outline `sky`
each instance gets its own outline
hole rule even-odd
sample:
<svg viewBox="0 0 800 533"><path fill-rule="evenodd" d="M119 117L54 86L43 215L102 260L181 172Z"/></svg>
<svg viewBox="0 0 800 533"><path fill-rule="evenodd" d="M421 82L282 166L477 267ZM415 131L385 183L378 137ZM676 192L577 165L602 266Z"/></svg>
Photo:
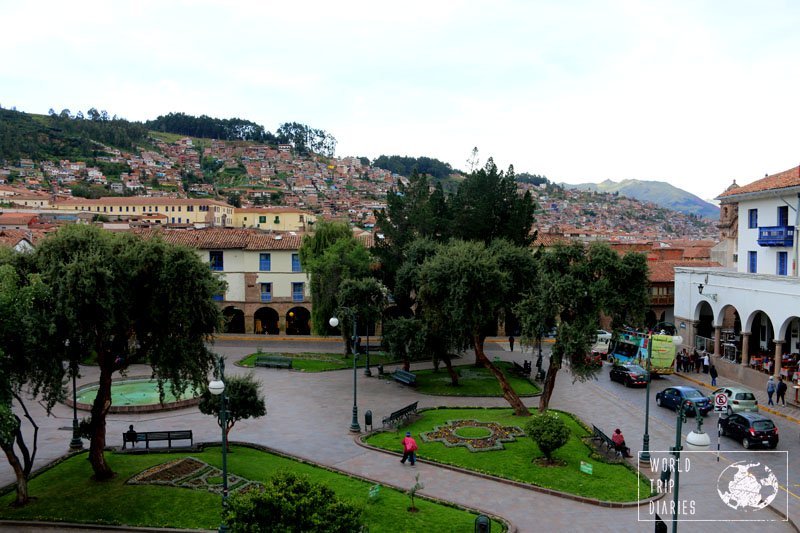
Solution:
<svg viewBox="0 0 800 533"><path fill-rule="evenodd" d="M283 122L298 122L330 132L338 141L337 156L405 155L434 157L464 171L475 146L483 163L490 156L500 168L545 175L553 182L577 183L629 179L665 181L708 200L717 196L735 180L739 185L800 165L800 97L800 2L771 0L571 1L280 1L38 1L0 0L3 29L0 46L0 106L34 113L95 108L132 120L146 120L171 112L249 119L274 132Z"/></svg>

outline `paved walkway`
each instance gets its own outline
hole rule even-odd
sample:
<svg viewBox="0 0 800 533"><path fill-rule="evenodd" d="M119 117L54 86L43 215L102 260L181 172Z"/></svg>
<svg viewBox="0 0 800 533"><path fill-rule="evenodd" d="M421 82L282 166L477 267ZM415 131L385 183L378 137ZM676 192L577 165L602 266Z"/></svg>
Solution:
<svg viewBox="0 0 800 533"><path fill-rule="evenodd" d="M240 421L231 433L231 440L254 442L349 473L401 488L411 487L418 472L425 485L423 494L505 518L519 531L591 531L595 532L650 531L654 524L637 522L637 508L614 509L585 504L458 472L421 462L415 470L404 466L393 456L363 448L354 442L349 432L352 404L352 372L305 373L271 369L256 369L255 374L263 381L269 415L261 419ZM569 373L564 369L559 376L550 407L578 413L584 421L608 428L618 425L628 411L641 409L639 405L626 405L593 382L574 384ZM358 403L361 424L365 409L372 409L375 422L399 407L418 400L420 407L451 406L507 406L504 400L496 398L461 398L424 396L391 381L365 377L358 371ZM212 418L201 414L195 408L180 411L143 415L110 415L107 427L110 445L120 444L121 436L131 422L141 431L161 428L172 419L180 419L180 426L193 427L196 442L219 441L219 430ZM41 423L38 465L65 454L70 438L71 410L59 404L50 418L37 417ZM651 449L665 449L674 438L674 425L651 420ZM215 349L233 361L254 350L253 346L239 347L219 343ZM487 346L492 356L499 355L505 359L531 359L531 354L509 353L507 344L495 343ZM622 426L629 439L641 431L641 421L630 421L630 428ZM82 383L96 381L96 368L82 368ZM759 529L766 531L793 531L785 524L770 524ZM14 480L9 467L0 472L0 485ZM148 368L132 368L129 375L147 375ZM227 373L243 373L248 371L228 364ZM681 527L681 531L704 531L689 524ZM538 399L526 399L526 405L536 406ZM732 526L728 530L746 530Z"/></svg>

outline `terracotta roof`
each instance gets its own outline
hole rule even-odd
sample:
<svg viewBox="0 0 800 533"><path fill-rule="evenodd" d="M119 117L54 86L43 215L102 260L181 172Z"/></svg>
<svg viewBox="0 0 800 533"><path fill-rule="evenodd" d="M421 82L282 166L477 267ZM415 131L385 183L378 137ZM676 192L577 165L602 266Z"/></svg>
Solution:
<svg viewBox="0 0 800 533"><path fill-rule="evenodd" d="M33 241L29 231L25 230L0 230L0 246L11 247L15 247L21 240L25 239L32 243Z"/></svg>
<svg viewBox="0 0 800 533"><path fill-rule="evenodd" d="M718 267L722 265L715 261L682 261L665 261L651 262L648 264L649 270L649 280L651 283L656 282L667 283L674 282L674 267Z"/></svg>
<svg viewBox="0 0 800 533"><path fill-rule="evenodd" d="M0 224L4 225L9 224L28 225L32 221L37 218L37 214L32 214L11 212L9 213L0 213Z"/></svg>
<svg viewBox="0 0 800 533"><path fill-rule="evenodd" d="M104 197L96 199L74 198L56 202L56 205L73 205L78 204L101 205L205 205L215 205L229 207L233 207L226 203L221 201L206 199L198 199L159 197L131 196L133 197Z"/></svg>
<svg viewBox="0 0 800 533"><path fill-rule="evenodd" d="M776 174L770 175L746 185L733 188L729 187L726 191L719 195L718 198L725 198L742 194L794 187L800 186L800 166Z"/></svg>
<svg viewBox="0 0 800 533"><path fill-rule="evenodd" d="M534 246L540 246L549 247L559 243L566 244L572 242L572 239L568 238L561 234L547 233L539 232L536 237L535 241L533 243Z"/></svg>
<svg viewBox="0 0 800 533"><path fill-rule="evenodd" d="M710 247L686 247L683 251L683 257L686 259L709 259L711 256L711 251Z"/></svg>
<svg viewBox="0 0 800 533"><path fill-rule="evenodd" d="M268 207L258 207L236 208L235 213L262 213L264 214L269 213L299 213L304 214L309 212L307 211L296 208L277 206L270 206Z"/></svg>
<svg viewBox="0 0 800 533"><path fill-rule="evenodd" d="M154 228L132 230L134 234L147 238L159 236L165 241L174 244L178 244L200 249L232 249L255 250L298 250L301 244L302 236L288 233L270 233L248 229L218 228L206 228L190 230L167 230Z"/></svg>

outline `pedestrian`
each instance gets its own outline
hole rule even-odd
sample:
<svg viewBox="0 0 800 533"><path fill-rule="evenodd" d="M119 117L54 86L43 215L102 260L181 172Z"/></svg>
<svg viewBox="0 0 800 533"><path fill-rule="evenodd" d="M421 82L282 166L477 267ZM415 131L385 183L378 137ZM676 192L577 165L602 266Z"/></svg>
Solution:
<svg viewBox="0 0 800 533"><path fill-rule="evenodd" d="M510 348L510 352L511 350L513 353L514 348L514 344L515 340L513 335L511 335L508 340Z"/></svg>
<svg viewBox="0 0 800 533"><path fill-rule="evenodd" d="M773 397L774 392L775 394L776 388L775 382L774 380L774 376L769 376L767 387L768 401L768 405L774 406Z"/></svg>
<svg viewBox="0 0 800 533"><path fill-rule="evenodd" d="M718 373L716 368L714 364L712 363L710 367L709 371L711 378L711 383L712 387L717 385L717 381Z"/></svg>
<svg viewBox="0 0 800 533"><path fill-rule="evenodd" d="M694 358L695 373L700 373L702 366L702 360L698 352L695 349Z"/></svg>
<svg viewBox="0 0 800 533"><path fill-rule="evenodd" d="M683 367L682 357L682 353L679 352L676 357L675 362L676 368L676 372L681 372Z"/></svg>
<svg viewBox="0 0 800 533"><path fill-rule="evenodd" d="M706 352L703 358L703 372L707 374L709 373L710 362L710 358L709 357L708 352Z"/></svg>
<svg viewBox="0 0 800 533"><path fill-rule="evenodd" d="M626 446L624 437L619 428L617 428L612 436L612 441L614 444L617 451L624 457L629 458L633 456L630 453L630 448Z"/></svg>
<svg viewBox="0 0 800 533"><path fill-rule="evenodd" d="M781 404L785 407L786 406L785 399L785 394L787 389L787 385L784 381L783 376L781 376L777 385L776 392L777 399L776 401Z"/></svg>
<svg viewBox="0 0 800 533"><path fill-rule="evenodd" d="M405 460L409 459L411 466L415 466L416 458L416 453L415 453L418 448L416 441L412 437L410 432L406 432L405 438L402 440L403 450L403 456L401 460L401 463L405 464Z"/></svg>

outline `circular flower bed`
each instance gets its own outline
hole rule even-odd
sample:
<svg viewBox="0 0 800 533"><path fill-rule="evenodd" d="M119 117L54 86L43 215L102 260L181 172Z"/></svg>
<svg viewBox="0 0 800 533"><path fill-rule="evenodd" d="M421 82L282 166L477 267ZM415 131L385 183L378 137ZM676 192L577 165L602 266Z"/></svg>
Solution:
<svg viewBox="0 0 800 533"><path fill-rule="evenodd" d="M472 452L495 450L504 450L503 442L512 442L517 437L525 435L524 431L518 427L512 426L502 426L495 422L483 422L475 420L453 420L442 426L436 426L433 431L420 434L423 442L440 442L449 447L463 446Z"/></svg>
<svg viewBox="0 0 800 533"><path fill-rule="evenodd" d="M126 483L138 485L154 484L205 490L218 493L223 492L221 470L193 457L187 457L174 460L154 466L131 477ZM231 493L248 490L261 485L238 476L228 474L228 486Z"/></svg>

